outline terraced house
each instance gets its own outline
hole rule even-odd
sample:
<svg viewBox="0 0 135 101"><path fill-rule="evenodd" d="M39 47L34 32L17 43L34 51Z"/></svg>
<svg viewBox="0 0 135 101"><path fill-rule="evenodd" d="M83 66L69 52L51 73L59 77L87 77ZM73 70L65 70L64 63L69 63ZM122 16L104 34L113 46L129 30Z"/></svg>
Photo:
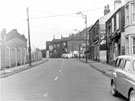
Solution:
<svg viewBox="0 0 135 101"><path fill-rule="evenodd" d="M125 14L124 7L125 6L121 7L115 11L113 15L110 17L106 23L106 27L107 43L107 63L111 63L109 64L113 63L113 62L116 58L116 57L120 55L125 54L124 49L124 31L125 19L124 21Z"/></svg>
<svg viewBox="0 0 135 101"><path fill-rule="evenodd" d="M135 0L126 0L125 9L125 37L124 35L125 43L125 54L129 54L130 55L135 54Z"/></svg>
<svg viewBox="0 0 135 101"><path fill-rule="evenodd" d="M119 0L115 0L114 3L114 8L115 8L114 10L110 12L110 10L109 5L105 6L104 12L104 16L100 17L94 24L89 31L89 36L90 36L89 40L90 46L90 59L94 60L101 61L105 62L106 60L106 49L107 51L106 44L106 40L107 42L106 37L106 22L117 10L121 5L121 1Z"/></svg>
<svg viewBox="0 0 135 101"><path fill-rule="evenodd" d="M110 18L106 23L107 42L107 63L108 63L112 64L115 59L120 55L131 55L135 54L135 0L125 0L125 4L116 11Z"/></svg>

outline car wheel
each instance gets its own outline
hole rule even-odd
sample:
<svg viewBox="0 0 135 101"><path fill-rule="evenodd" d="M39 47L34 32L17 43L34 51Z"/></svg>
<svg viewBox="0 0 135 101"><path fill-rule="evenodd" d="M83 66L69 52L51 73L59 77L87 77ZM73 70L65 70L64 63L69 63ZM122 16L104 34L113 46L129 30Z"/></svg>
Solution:
<svg viewBox="0 0 135 101"><path fill-rule="evenodd" d="M135 90L132 90L130 93L129 97L129 101L135 101Z"/></svg>
<svg viewBox="0 0 135 101"><path fill-rule="evenodd" d="M112 82L111 87L111 92L113 96L117 96L118 94L117 89L116 91L116 86L114 82Z"/></svg>

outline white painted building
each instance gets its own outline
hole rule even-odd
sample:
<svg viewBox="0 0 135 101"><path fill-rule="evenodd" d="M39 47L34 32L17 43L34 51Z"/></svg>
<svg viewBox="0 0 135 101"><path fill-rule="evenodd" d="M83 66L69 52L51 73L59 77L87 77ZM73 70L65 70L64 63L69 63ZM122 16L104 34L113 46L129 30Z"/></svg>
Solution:
<svg viewBox="0 0 135 101"><path fill-rule="evenodd" d="M124 35L125 41L125 54L130 55L135 54L135 0L125 0L125 37Z"/></svg>

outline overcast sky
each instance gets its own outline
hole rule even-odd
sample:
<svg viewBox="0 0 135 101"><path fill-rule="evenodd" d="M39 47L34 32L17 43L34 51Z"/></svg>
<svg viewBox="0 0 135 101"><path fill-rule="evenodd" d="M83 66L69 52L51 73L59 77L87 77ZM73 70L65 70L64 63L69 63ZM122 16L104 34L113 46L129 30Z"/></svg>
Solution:
<svg viewBox="0 0 135 101"><path fill-rule="evenodd" d="M108 3L110 6L111 11L113 10L114 6L114 0L0 0L0 30L1 32L4 27L8 33L10 31L13 29L17 29L20 34L24 34L27 39L28 34L27 28L27 24L26 17L27 19L26 10L27 5L29 7L30 23L31 40L32 46L34 46L41 49L45 48L45 42L48 41L52 40L54 34L56 39L61 37L61 34L64 38L65 37L69 35L71 33L76 33L73 29L81 30L85 28L84 19L79 15L75 14L76 12L81 11L87 11L82 13L86 14L88 17L88 26L94 24L96 20L103 16L103 12L104 8ZM121 1L124 3L124 0Z"/></svg>

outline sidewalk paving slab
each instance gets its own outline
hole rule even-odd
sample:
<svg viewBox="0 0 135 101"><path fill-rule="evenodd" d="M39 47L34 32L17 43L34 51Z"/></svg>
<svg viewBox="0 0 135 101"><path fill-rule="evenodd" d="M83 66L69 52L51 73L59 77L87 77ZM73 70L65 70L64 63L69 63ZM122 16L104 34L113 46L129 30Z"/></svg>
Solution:
<svg viewBox="0 0 135 101"><path fill-rule="evenodd" d="M107 64L105 63L94 61L88 59L88 65L89 63L91 67L101 72L107 76L110 77L110 76L112 72L115 67ZM80 60L85 63L86 63L85 59L83 58L80 59Z"/></svg>
<svg viewBox="0 0 135 101"><path fill-rule="evenodd" d="M0 72L0 78L4 78L17 73L20 72L21 72L28 69L32 68L39 65L48 61L49 60L45 58L41 58L43 59L35 62L32 62L32 64L30 67L29 64L22 65L20 66L14 67L1 71Z"/></svg>

